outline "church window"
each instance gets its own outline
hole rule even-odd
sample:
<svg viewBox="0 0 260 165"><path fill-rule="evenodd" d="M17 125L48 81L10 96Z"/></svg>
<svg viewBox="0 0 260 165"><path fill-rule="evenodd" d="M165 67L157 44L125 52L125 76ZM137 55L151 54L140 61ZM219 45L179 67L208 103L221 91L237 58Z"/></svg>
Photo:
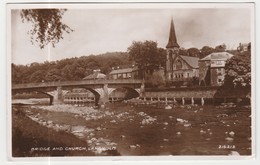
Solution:
<svg viewBox="0 0 260 165"><path fill-rule="evenodd" d="M173 58L173 54L172 50L169 50L169 58L172 59Z"/></svg>
<svg viewBox="0 0 260 165"><path fill-rule="evenodd" d="M176 63L176 67L177 71L178 69L182 69L182 63L179 59Z"/></svg>

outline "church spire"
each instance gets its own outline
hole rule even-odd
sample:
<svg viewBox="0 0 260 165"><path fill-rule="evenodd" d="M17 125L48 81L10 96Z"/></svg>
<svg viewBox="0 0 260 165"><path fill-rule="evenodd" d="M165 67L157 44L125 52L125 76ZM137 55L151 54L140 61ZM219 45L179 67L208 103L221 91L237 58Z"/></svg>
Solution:
<svg viewBox="0 0 260 165"><path fill-rule="evenodd" d="M181 47L178 45L176 36L175 31L173 20L173 18L171 18L171 24L170 31L169 40L167 45L166 48L172 48L177 47L177 48Z"/></svg>

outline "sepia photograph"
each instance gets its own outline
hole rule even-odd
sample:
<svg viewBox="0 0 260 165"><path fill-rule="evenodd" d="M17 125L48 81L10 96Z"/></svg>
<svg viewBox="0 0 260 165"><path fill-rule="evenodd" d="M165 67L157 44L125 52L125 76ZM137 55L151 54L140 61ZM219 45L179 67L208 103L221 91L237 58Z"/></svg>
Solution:
<svg viewBox="0 0 260 165"><path fill-rule="evenodd" d="M7 4L7 44L10 73L10 95L9 126L10 158L69 157L109 157L118 158L126 156L134 156L138 157L151 156L157 158L167 156L173 159L179 156L219 156L229 159L253 158L254 154L254 110L254 74L253 70L255 31L254 3L131 3L81 3L19 4Z"/></svg>

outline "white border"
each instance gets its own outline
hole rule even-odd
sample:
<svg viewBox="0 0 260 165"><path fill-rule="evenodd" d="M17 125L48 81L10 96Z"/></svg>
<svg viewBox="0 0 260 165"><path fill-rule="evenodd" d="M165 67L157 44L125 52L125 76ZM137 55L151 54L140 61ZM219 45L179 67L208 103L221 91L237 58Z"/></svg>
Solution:
<svg viewBox="0 0 260 165"><path fill-rule="evenodd" d="M132 161L142 161L142 163L161 163L168 163L174 161L174 163L183 164L183 163L196 164L201 163L214 164L219 163L223 164L228 163L234 163L238 164L245 163L256 163L256 161L249 156L243 156L238 157L239 160L233 160L235 157L219 156L176 156L172 157L166 156L161 156L158 160L158 156L154 157L148 156L141 156L137 157L131 156L122 156L118 157L75 157L57 158L53 157L49 158L18 158L12 159L11 164L22 164L33 164L37 162L37 164L69 164L77 162L78 163L87 163L79 161L90 161L95 164L108 163L103 161L111 160L122 163L126 164L133 163ZM1 81L2 91L6 91L6 93L2 92L0 96L1 100L1 104L0 105L4 105L0 112L1 118L1 132L8 132L8 134L2 138L3 133L1 133L1 139L0 146L5 146L1 151L1 162L3 158L5 164L6 162L11 160L7 158L10 156L10 139L11 135L10 122L10 113L11 105L10 101L11 89L10 76L11 78L10 66L9 64L11 63L10 48L6 49L10 44L10 36L6 37L7 29L10 29L10 25L6 21L8 15L6 9L6 3L17 3L26 2L30 3L37 2L43 2L47 3L51 2L73 2L68 0L44 0L46 1L28 0L23 1L15 0L7 0L3 2L1 0L1 11L0 15L4 17L0 20L2 21L1 32L5 37L1 38L0 42L2 49L2 54L0 62L1 62L0 66L4 68L1 69L1 75L8 75L6 76L1 76L7 78L7 81ZM255 112L257 110L255 106L256 90L255 82L256 81L252 81L252 114L254 121L252 121L252 130L256 130L254 123L257 122L256 118L260 119ZM254 52L255 45L253 40L257 41L254 35L254 32L256 33L258 22L257 22L256 26L252 26L252 54L256 54ZM257 73L256 72L257 68L255 59L256 57L252 56L252 73ZM162 8L162 4L155 3L153 4L147 4L148 8ZM129 4L122 3L118 5L113 3L113 9L116 5L119 9L123 7L129 8ZM202 7L201 4L191 3L193 4L186 4L187 8L196 8L197 6ZM253 138L255 133L256 137L258 132L253 131L252 138L252 144L253 146L257 143L254 141L258 138ZM232 6L234 4L227 3L223 4L218 4L219 6L224 7ZM45 4L46 7L50 6L53 7L57 5L61 8L62 4ZM134 4L130 7L138 8L142 8L140 4ZM253 1L238 0L240 1L227 1L230 2L255 2ZM255 154L256 148L252 147L252 158ZM174 8L180 6L183 8L183 4L174 4ZM92 4L91 8L95 7L100 8L100 4L98 5ZM79 7L86 8L86 5L80 5L72 4ZM164 8L169 8L172 6L167 4L168 5L163 4ZM228 2L224 0L218 1L212 1L213 2ZM252 74L252 80L255 80L255 76L256 75ZM102 0L98 2L109 2L106 0ZM76 2L88 2L82 0ZM108 9L110 5L103 7ZM150 2L157 2L159 1L152 0ZM197 2L208 2L206 1L194 1ZM10 56L3 56L7 53ZM111 2L120 2L115 0L114 0ZM144 0L141 2L149 2L145 0ZM176 2L184 2L182 1L173 1ZM217 159L221 159L222 160L214 161ZM68 3L64 6L68 7ZM163 1L166 2L173 2L171 1ZM240 160L241 159L249 159L247 160ZM28 3L26 6L30 6ZM33 7L35 9L35 3ZM7 126L7 120L9 125ZM127 1L130 2L135 2L133 1ZM255 18L258 16L256 14ZM257 12L257 9L254 11ZM5 142L9 142L8 144ZM95 160L95 162L91 161Z"/></svg>

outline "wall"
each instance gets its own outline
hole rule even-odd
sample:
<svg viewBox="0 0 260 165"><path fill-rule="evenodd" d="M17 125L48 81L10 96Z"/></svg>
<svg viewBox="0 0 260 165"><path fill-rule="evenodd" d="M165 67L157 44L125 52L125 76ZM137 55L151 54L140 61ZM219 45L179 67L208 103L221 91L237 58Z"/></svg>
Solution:
<svg viewBox="0 0 260 165"><path fill-rule="evenodd" d="M192 98L190 97L198 98L202 98L200 97L207 98L245 98L249 95L251 94L250 89L232 89L220 87L187 87L185 88L174 88L154 89L146 89L145 93L145 97L151 97L156 98L158 97L163 98L167 97L168 98L183 98L181 97L188 98Z"/></svg>
<svg viewBox="0 0 260 165"><path fill-rule="evenodd" d="M167 97L168 98L180 98L184 97L185 98L192 98L190 97L199 98L203 97L206 98L213 98L217 91L217 88L207 88L203 89L199 88L192 88L194 89L189 88L185 88L181 89L182 88L176 88L174 91L174 89L163 91L146 91L145 93L145 97L151 97L156 98L158 97L163 98Z"/></svg>

